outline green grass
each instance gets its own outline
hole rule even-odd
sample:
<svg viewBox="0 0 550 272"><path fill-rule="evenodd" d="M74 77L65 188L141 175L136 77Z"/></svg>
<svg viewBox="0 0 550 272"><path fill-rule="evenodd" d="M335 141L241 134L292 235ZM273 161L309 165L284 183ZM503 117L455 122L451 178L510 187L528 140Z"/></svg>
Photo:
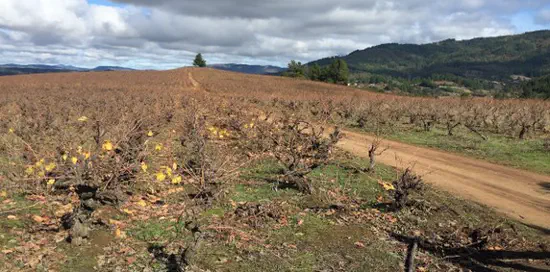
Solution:
<svg viewBox="0 0 550 272"><path fill-rule="evenodd" d="M153 244L160 243L168 240L173 239L178 235L177 230L181 231L183 228L183 223L169 222L171 221L163 220L158 221L148 220L150 221L141 222L136 225L128 231L128 235L142 241L147 242Z"/></svg>
<svg viewBox="0 0 550 272"><path fill-rule="evenodd" d="M543 139L538 138L521 140L500 135L488 134L488 140L486 141L464 128L456 128L453 136L448 136L446 130L439 128L435 128L428 132L419 129L401 128L388 133L383 137L405 143L444 150L503 165L544 174L550 174L550 152L543 150Z"/></svg>

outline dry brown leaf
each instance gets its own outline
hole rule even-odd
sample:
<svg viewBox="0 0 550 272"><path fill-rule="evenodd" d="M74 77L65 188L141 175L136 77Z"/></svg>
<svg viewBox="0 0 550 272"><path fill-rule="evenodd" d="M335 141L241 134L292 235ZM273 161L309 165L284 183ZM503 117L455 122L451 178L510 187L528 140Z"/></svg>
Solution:
<svg viewBox="0 0 550 272"><path fill-rule="evenodd" d="M33 217L32 215L32 220L38 223L42 223L48 220L47 219L47 218L36 215L34 215Z"/></svg>
<svg viewBox="0 0 550 272"><path fill-rule="evenodd" d="M73 211L73 205L70 203L66 205L61 205L54 213L54 214L57 218L61 218L64 215Z"/></svg>
<svg viewBox="0 0 550 272"><path fill-rule="evenodd" d="M365 244L361 242L358 241L353 244L358 248L365 248Z"/></svg>

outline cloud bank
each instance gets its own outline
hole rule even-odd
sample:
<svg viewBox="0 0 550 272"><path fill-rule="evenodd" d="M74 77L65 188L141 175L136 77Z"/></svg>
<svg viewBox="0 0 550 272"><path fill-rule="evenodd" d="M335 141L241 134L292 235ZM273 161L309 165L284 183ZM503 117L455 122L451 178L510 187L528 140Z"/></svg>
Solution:
<svg viewBox="0 0 550 272"><path fill-rule="evenodd" d="M189 65L196 52L202 52L209 63L220 63L229 62L283 65L291 59L307 61L328 56L345 54L354 50L389 42L425 43L449 38L464 39L481 36L495 36L517 33L518 26L512 24L511 18L519 12L532 11L532 19L543 28L550 23L550 0L472 0L456 1L414 0L387 1L377 0L280 0L276 1L266 0L116 0L111 3L77 0L1 0L0 5L0 57L4 62L25 63L60 63L85 66L108 65L123 65L138 68L164 69Z"/></svg>

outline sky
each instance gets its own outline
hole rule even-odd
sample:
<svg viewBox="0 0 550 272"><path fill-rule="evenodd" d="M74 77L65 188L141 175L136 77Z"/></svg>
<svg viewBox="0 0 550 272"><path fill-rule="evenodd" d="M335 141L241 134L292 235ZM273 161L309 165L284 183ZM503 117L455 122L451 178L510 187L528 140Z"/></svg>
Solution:
<svg viewBox="0 0 550 272"><path fill-rule="evenodd" d="M450 38L461 39L506 35L550 28L550 0L367 0L137 0L0 0L0 63L19 63L64 64L85 67L104 65L115 65L141 69L168 69L190 65L197 52L202 52L208 63L238 63L285 66L291 59L305 62L329 56L344 55L356 50L384 43L428 43Z"/></svg>

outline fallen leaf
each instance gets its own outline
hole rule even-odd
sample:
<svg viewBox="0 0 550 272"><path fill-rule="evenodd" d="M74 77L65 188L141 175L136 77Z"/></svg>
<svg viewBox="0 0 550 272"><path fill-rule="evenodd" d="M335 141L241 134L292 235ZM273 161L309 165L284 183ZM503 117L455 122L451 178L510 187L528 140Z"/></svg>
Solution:
<svg viewBox="0 0 550 272"><path fill-rule="evenodd" d="M1 193L0 191L0 197L4 197L3 198L7 197L7 192L6 191L2 191Z"/></svg>
<svg viewBox="0 0 550 272"><path fill-rule="evenodd" d="M63 205L60 206L54 213L54 215L58 218L60 218L66 214L69 213L73 211L73 206L70 202L69 204Z"/></svg>
<svg viewBox="0 0 550 272"><path fill-rule="evenodd" d="M488 247L488 250L496 251L500 251L504 249L503 248L499 246L490 246L492 247Z"/></svg>
<svg viewBox="0 0 550 272"><path fill-rule="evenodd" d="M365 247L364 243L358 241L353 244L358 248L365 248Z"/></svg>
<svg viewBox="0 0 550 272"><path fill-rule="evenodd" d="M42 223L46 221L47 219L43 217L36 215L35 215L32 217L33 221L34 221L38 223Z"/></svg>
<svg viewBox="0 0 550 272"><path fill-rule="evenodd" d="M13 250L9 249L7 250L2 250L1 252L6 255L15 252Z"/></svg>
<svg viewBox="0 0 550 272"><path fill-rule="evenodd" d="M143 200L141 200L137 202L137 206L138 205L142 207L146 207L147 205L147 203Z"/></svg>
<svg viewBox="0 0 550 272"><path fill-rule="evenodd" d="M124 224L120 221L112 219L109 219L109 224L114 225L118 227L119 227Z"/></svg>
<svg viewBox="0 0 550 272"><path fill-rule="evenodd" d="M26 197L27 200L35 201L39 201L44 202L46 201L46 197L45 196L37 195L31 195Z"/></svg>
<svg viewBox="0 0 550 272"><path fill-rule="evenodd" d="M115 232L115 237L119 239L125 239L126 237L126 233L117 228Z"/></svg>
<svg viewBox="0 0 550 272"><path fill-rule="evenodd" d="M137 259L134 257L128 257L126 260L129 265L130 263L130 265L134 263Z"/></svg>
<svg viewBox="0 0 550 272"><path fill-rule="evenodd" d="M288 248L297 249L297 246L293 244L290 244L286 245Z"/></svg>
<svg viewBox="0 0 550 272"><path fill-rule="evenodd" d="M13 215L9 215L8 214L7 219L12 220L17 220L17 217Z"/></svg>
<svg viewBox="0 0 550 272"><path fill-rule="evenodd" d="M122 211L127 214L132 215L134 214L134 211L127 209L123 209Z"/></svg>

